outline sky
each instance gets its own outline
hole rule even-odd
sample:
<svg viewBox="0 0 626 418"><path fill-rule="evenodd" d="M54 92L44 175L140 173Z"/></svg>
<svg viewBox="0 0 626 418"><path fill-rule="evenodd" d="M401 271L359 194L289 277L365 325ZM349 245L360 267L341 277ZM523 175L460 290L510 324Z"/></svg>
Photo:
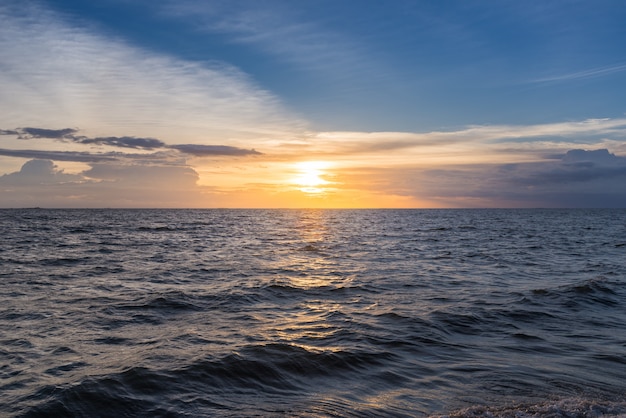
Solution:
<svg viewBox="0 0 626 418"><path fill-rule="evenodd" d="M0 0L0 207L275 208L367 208L626 207L626 3L620 0L579 1L575 0L518 1L498 0L98 0Z"/></svg>

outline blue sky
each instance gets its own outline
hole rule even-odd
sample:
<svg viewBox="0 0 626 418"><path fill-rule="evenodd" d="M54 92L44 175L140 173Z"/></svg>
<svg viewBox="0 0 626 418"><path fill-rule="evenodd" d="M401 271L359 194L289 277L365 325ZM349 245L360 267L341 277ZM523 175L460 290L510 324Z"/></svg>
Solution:
<svg viewBox="0 0 626 418"><path fill-rule="evenodd" d="M197 205L246 205L246 194L251 205L274 206L307 205L334 206L339 196L367 194L370 200L336 203L340 206L362 205L439 206L585 206L592 190L604 189L609 206L626 204L626 195L616 185L623 174L618 170L606 184L572 174L571 193L557 201L544 200L552 191L510 194L517 183L492 184L508 163L525 170L563 162L570 149L607 150L619 167L625 154L626 72L626 4L621 1L513 1L305 0L301 1L103 0L92 2L74 0L0 0L0 13L7 24L0 31L0 121L1 145L0 175L16 174L30 157L52 161L50 174L76 175L77 183L93 182L93 192L82 190L93 206L101 203L96 190L107 178L88 177L103 171L88 164L101 164L103 152L124 166L178 165L181 175L191 169L198 175L190 196L202 185L204 197L215 191L215 201L187 197ZM321 198L322 192L303 201L292 191L277 189L300 169L288 165L310 157L330 162L335 171L319 172L334 200ZM459 172L473 175L476 194L452 187ZM120 205L171 205L155 196L142 202L123 201ZM31 203L11 188L11 205ZM155 139L161 147L140 147L138 139ZM361 180L374 174L381 182L376 187ZM33 135L25 128L49 130L49 136ZM580 162L602 165L594 153ZM562 168L545 166L546 174ZM127 179L119 177L116 185L121 188ZM441 184L428 175L436 172ZM232 192L233 200L222 198Z"/></svg>
<svg viewBox="0 0 626 418"><path fill-rule="evenodd" d="M70 20L143 49L195 62L225 62L238 68L320 129L340 130L411 131L474 124L495 124L544 123L549 121L623 116L625 100L620 87L626 79L626 24L626 7L622 1L558 1L536 2L504 1L383 1L379 0L339 1L180 1L108 0L96 2L49 0L49 6L66 14Z"/></svg>

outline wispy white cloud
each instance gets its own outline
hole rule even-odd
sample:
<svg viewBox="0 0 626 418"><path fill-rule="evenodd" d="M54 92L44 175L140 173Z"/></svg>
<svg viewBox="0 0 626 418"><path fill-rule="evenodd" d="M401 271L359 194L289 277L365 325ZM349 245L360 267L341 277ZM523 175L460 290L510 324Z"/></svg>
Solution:
<svg viewBox="0 0 626 418"><path fill-rule="evenodd" d="M194 0L168 0L161 5L160 13L166 17L193 21L197 30L202 32L225 35L230 43L249 46L264 54L310 75L323 78L325 83L334 83L335 89L355 83L354 74L367 75L368 84L388 75L391 69L384 64L364 41L347 32L343 32L335 26L327 26L321 21L311 17L306 6L293 7L294 3L290 2L222 1L206 2Z"/></svg>
<svg viewBox="0 0 626 418"><path fill-rule="evenodd" d="M94 133L116 134L122 131L133 136L144 136L156 131L170 142L191 143L197 138L218 138L234 142L294 135L301 131L304 123L287 112L275 96L259 87L243 72L223 62L199 64L141 50L119 39L113 39L67 22L63 16L42 7L37 2L26 0L0 3L0 63L0 122L6 126L56 126L70 122L89 128Z"/></svg>
<svg viewBox="0 0 626 418"><path fill-rule="evenodd" d="M626 71L626 64L619 64L617 65L598 67L580 71L567 73L558 74L541 78L534 79L529 82L534 83L563 82L583 79L596 78Z"/></svg>
<svg viewBox="0 0 626 418"><path fill-rule="evenodd" d="M626 144L626 118L605 118L530 125L493 125L469 126L454 130L423 132L324 132L312 133L307 140L284 148L295 153L312 152L322 156L353 156L364 155L375 156L377 160L393 164L419 156L422 164L427 164L430 157L437 156L437 162L446 157L456 160L461 156L468 162L478 159L486 162L494 158L493 154L509 153L512 159L527 159L533 155L537 158L542 158L546 153L565 150L580 146L603 147L610 143L613 149L621 150Z"/></svg>

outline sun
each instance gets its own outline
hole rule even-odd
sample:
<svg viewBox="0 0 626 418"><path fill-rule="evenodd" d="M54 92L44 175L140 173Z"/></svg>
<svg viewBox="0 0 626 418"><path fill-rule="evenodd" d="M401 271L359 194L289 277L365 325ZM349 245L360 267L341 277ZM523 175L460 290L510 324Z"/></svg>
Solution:
<svg viewBox="0 0 626 418"><path fill-rule="evenodd" d="M332 183L324 179L323 176L327 174L326 170L330 167L330 163L323 161L308 161L304 162L301 162L294 164L298 174L293 178L292 182L298 186L300 190L306 193L315 194L323 193L326 189L325 187Z"/></svg>

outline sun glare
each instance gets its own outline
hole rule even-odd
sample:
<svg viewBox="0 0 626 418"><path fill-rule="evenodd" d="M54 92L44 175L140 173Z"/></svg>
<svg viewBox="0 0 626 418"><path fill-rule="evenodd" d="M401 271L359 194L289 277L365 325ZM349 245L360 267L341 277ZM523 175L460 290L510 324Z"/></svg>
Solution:
<svg viewBox="0 0 626 418"><path fill-rule="evenodd" d="M332 183L322 177L328 173L325 171L330 165L329 163L321 161L307 161L298 163L295 166L298 174L293 179L293 183L299 186L299 190L306 193L317 194L325 192L325 186L326 186Z"/></svg>

